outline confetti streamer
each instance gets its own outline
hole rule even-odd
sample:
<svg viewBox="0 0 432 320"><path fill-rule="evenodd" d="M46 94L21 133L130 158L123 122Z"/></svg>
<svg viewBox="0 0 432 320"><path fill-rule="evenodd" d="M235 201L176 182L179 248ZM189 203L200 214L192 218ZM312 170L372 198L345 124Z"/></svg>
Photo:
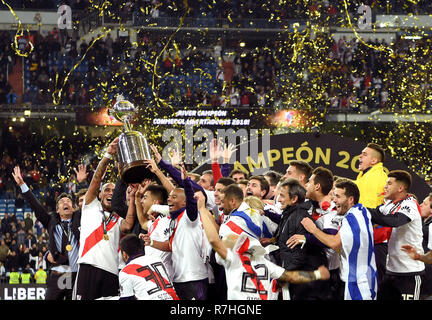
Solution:
<svg viewBox="0 0 432 320"><path fill-rule="evenodd" d="M71 74L82 62L85 58L87 54L91 49L97 41L105 37L110 31L111 33L111 29L106 29L100 36L95 38L88 47L86 51L79 61L77 62L67 74L64 80L62 85L59 89L55 89L52 95L54 105L59 105L61 101L61 96L64 88ZM57 88L58 77L58 73L57 75L55 88Z"/></svg>
<svg viewBox="0 0 432 320"><path fill-rule="evenodd" d="M19 48L18 44L18 40L20 37L24 37L24 30L22 26L22 24L19 18L15 12L8 3L7 3L3 0L1 0L3 4L7 6L9 10L12 14L18 23L17 31L14 37L14 41L12 47L16 54L22 57L27 57L31 54L34 49L34 44L30 41L28 41L29 49L28 51L24 52L22 52ZM27 28L27 33L29 33L28 30Z"/></svg>

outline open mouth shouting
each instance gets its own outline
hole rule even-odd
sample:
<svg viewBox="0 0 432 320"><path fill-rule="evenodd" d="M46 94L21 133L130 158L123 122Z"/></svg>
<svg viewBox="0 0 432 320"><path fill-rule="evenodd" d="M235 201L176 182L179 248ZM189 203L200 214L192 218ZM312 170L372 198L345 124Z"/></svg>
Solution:
<svg viewBox="0 0 432 320"><path fill-rule="evenodd" d="M112 198L111 197L107 197L106 199L105 197L105 204L110 207L111 207Z"/></svg>
<svg viewBox="0 0 432 320"><path fill-rule="evenodd" d="M168 206L170 211L173 211L174 209L174 204L170 202L168 202Z"/></svg>

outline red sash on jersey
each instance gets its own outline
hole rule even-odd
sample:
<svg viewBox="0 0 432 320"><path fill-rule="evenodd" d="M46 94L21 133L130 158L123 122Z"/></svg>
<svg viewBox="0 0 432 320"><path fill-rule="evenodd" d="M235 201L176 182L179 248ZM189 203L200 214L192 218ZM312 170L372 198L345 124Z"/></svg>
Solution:
<svg viewBox="0 0 432 320"><path fill-rule="evenodd" d="M138 264L129 264L122 269L122 272L124 272L131 275L135 275L147 279L145 280L150 280L163 290L169 294L173 299L174 300L180 300L176 293L172 283L163 277L160 276L158 272L151 272L154 274L150 274L150 270L148 269L144 269L143 271L139 272L138 271L142 266ZM161 284L166 284L168 283L172 286L168 288L166 288L166 286ZM159 283L158 285L156 282L157 280Z"/></svg>
<svg viewBox="0 0 432 320"><path fill-rule="evenodd" d="M223 212L221 215L220 213L219 220L219 225L220 225L224 222L225 216Z"/></svg>
<svg viewBox="0 0 432 320"><path fill-rule="evenodd" d="M172 234L170 237L169 241L170 243L170 247L172 250L172 244L174 237L175 234L177 230L180 220L183 216L186 210L185 210L176 218L177 220L176 225Z"/></svg>
<svg viewBox="0 0 432 320"><path fill-rule="evenodd" d="M103 233L104 235L103 228L103 221L100 226L91 233L85 240L85 241L81 257L82 257L93 247L103 239ZM112 218L107 225L106 230L107 228L107 232L115 226L119 219L119 216L115 214Z"/></svg>
<svg viewBox="0 0 432 320"><path fill-rule="evenodd" d="M250 259L248 256L244 255L244 253L248 250L249 246L249 240L247 237L246 239L242 245L237 251L238 252L243 265L243 266L248 273L252 275L250 278L253 283L254 284L261 299L262 300L267 300L267 293L263 294L259 293L262 292L267 292L259 279L257 279L257 275L253 268L252 267Z"/></svg>
<svg viewBox="0 0 432 320"><path fill-rule="evenodd" d="M231 220L226 223L226 226L230 228L234 233L241 234L244 230L232 221Z"/></svg>
<svg viewBox="0 0 432 320"><path fill-rule="evenodd" d="M277 281L277 279L272 279L272 284L271 289L273 293L277 293L279 288Z"/></svg>
<svg viewBox="0 0 432 320"><path fill-rule="evenodd" d="M152 230L149 230L148 235L151 236L151 235L157 226L160 220L160 217L158 217L152 224L151 228L150 229Z"/></svg>

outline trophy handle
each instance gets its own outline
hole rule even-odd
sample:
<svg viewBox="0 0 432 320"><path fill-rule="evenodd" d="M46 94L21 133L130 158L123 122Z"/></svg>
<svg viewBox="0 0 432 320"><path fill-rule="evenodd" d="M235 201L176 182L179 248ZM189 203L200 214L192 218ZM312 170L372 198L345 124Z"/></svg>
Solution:
<svg viewBox="0 0 432 320"><path fill-rule="evenodd" d="M128 132L132 131L132 127L130 123L130 119L131 120L129 116L126 116L122 118L122 120L124 128L124 132Z"/></svg>

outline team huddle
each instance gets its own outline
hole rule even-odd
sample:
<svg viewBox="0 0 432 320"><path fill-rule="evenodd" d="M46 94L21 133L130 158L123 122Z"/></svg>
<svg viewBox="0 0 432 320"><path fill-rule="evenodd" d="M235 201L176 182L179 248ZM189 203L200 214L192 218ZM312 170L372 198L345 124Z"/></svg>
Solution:
<svg viewBox="0 0 432 320"><path fill-rule="evenodd" d="M164 160L155 146L151 146L154 159L145 160L146 167L154 174L154 179L148 179L136 184L127 184L119 177L116 182L103 181L107 168L117 153L118 143L117 137L109 145L92 176L91 182L75 195L63 193L57 197L56 212L48 214L22 180L19 167L15 168L13 175L23 194L50 235L50 248L46 258L51 265L47 289L47 299L60 300L64 299L91 300L99 299L178 300L408 300L427 299L432 294L429 290L429 265L432 261L428 233L432 193L419 205L415 196L409 192L412 182L411 176L407 171L396 170L386 173L383 166L384 150L378 145L371 143L361 152L359 163L360 174L355 181L334 175L325 167L313 168L304 161L292 161L284 174L273 171L251 176L240 170L232 170L229 160L235 149L212 140L209 150L212 168L199 175L187 171L178 152L168 161ZM72 277L73 287L59 288L58 279L65 276Z"/></svg>

